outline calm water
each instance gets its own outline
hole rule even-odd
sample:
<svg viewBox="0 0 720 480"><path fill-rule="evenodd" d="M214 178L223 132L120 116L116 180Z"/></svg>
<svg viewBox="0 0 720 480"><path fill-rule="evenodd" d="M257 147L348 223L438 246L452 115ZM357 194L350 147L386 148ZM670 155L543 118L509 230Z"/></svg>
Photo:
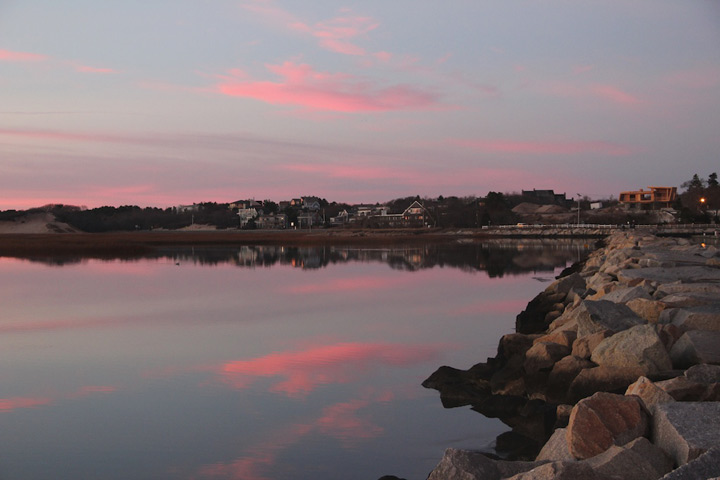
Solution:
<svg viewBox="0 0 720 480"><path fill-rule="evenodd" d="M506 243L500 246L465 244L384 249L247 247L239 249L169 250L151 258L128 260L63 258L40 261L0 257L0 479L375 479L386 474L420 480L436 465L446 447L486 448L508 427L465 408L444 410L436 392L419 386L442 363L464 368L495 354L498 338L513 329L516 314L560 269L583 255L587 245Z"/></svg>

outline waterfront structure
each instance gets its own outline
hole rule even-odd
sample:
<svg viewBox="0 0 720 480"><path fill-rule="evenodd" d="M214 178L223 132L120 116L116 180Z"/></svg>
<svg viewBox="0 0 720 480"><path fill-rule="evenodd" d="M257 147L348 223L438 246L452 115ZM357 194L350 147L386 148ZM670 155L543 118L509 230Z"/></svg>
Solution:
<svg viewBox="0 0 720 480"><path fill-rule="evenodd" d="M647 208L670 208L677 199L677 187L667 187L649 186L647 190L629 191L621 192L619 196L619 202L630 208Z"/></svg>

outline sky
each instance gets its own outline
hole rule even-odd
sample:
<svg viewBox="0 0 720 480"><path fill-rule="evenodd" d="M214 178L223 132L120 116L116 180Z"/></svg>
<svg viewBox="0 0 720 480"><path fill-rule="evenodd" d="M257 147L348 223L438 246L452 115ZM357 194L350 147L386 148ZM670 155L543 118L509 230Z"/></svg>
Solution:
<svg viewBox="0 0 720 480"><path fill-rule="evenodd" d="M537 188L598 199L649 186L678 186L697 172L702 179L720 168L720 3L715 0L447 0L350 0L342 2L326 0L0 0L0 210L29 208L48 204L169 206L209 201L224 202L253 198L278 201L312 195L339 202L382 202L405 196L485 196L489 191L512 192Z"/></svg>

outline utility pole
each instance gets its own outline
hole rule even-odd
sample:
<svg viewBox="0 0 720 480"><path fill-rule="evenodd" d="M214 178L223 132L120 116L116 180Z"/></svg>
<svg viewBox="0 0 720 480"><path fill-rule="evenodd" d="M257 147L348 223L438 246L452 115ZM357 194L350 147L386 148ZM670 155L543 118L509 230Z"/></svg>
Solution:
<svg viewBox="0 0 720 480"><path fill-rule="evenodd" d="M580 224L580 206L581 194L577 193L578 199L578 206L577 211L578 209L577 216L577 226L581 225Z"/></svg>

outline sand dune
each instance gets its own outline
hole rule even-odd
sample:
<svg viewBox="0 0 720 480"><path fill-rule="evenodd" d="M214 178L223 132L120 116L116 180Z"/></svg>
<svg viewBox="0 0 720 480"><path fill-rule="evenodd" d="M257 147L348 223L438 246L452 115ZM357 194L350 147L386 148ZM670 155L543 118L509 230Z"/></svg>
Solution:
<svg viewBox="0 0 720 480"><path fill-rule="evenodd" d="M78 232L78 230L65 223L57 221L54 215L50 213L34 213L16 219L11 221L0 221L0 234L27 234L50 233L69 233Z"/></svg>

